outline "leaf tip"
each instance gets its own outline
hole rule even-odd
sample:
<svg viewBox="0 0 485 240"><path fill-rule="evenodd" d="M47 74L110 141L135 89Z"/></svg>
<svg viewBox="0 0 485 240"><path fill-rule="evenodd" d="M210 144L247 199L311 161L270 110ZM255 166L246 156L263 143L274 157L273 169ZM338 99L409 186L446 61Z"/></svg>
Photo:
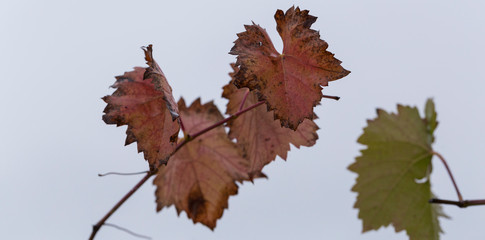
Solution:
<svg viewBox="0 0 485 240"><path fill-rule="evenodd" d="M151 47L154 45L150 44L147 46L143 46L140 48L144 51L145 55L145 61L146 59L147 63L149 63L153 62L153 56L152 52L153 48Z"/></svg>
<svg viewBox="0 0 485 240"><path fill-rule="evenodd" d="M261 178L269 179L268 178L268 176L264 173L260 171L253 171L248 173L249 177L249 179L254 185L254 179Z"/></svg>

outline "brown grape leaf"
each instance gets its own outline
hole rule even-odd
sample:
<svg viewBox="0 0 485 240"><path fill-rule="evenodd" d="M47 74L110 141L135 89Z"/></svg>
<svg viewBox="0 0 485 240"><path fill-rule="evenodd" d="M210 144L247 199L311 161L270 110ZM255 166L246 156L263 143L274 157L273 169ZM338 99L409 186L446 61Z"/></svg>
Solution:
<svg viewBox="0 0 485 240"><path fill-rule="evenodd" d="M251 177L256 177L260 176L262 168L275 159L277 154L286 161L287 153L290 149L289 142L298 148L301 146L313 146L318 138L317 132L318 126L311 120L305 119L296 131L282 127L279 120L275 120L272 112L268 112L266 106L262 105L252 110L241 115L237 118L228 122L230 130L229 137L233 139L237 139L237 143L245 149L248 155L249 163L249 173ZM238 111L245 95L248 94L244 104L244 108L248 107L257 103L258 99L254 92L249 92L248 88L238 88L233 84L234 80L233 78L230 83L223 87L223 97L229 100L226 113L233 114ZM232 78L239 69L232 63L233 72L229 74Z"/></svg>
<svg viewBox="0 0 485 240"><path fill-rule="evenodd" d="M235 76L235 85L239 88L247 87L257 93L259 100L266 100L268 104L268 110L274 110L274 116L281 120L281 125L296 130L298 126L305 118L312 120L314 116L313 107L320 103L322 96L322 86L328 86L328 82L342 78L351 73L341 66L341 61L335 58L333 53L326 51L328 44L320 38L319 32L309 29L317 18L308 14L308 10L302 10L292 7L285 13L281 10L277 10L275 17L277 24L277 30L283 41L283 53L281 54L276 51L266 31L258 25L245 25L246 31L239 34L234 46L229 53L237 56L237 65L241 69Z"/></svg>
<svg viewBox="0 0 485 240"><path fill-rule="evenodd" d="M159 66L152 57L152 44L143 49L149 67L145 69L140 67L135 67L135 71L127 72L121 76L117 76L115 83L111 86L117 90L111 95L101 98L108 104L104 110L103 120L107 124L116 124L117 126L128 125L125 145L138 141L138 153L143 151L145 159L149 162L150 168L156 168L160 165L166 163L176 146L179 129L179 123L174 119L178 118L178 108L172 96L172 90Z"/></svg>
<svg viewBox="0 0 485 240"><path fill-rule="evenodd" d="M248 166L247 159L244 158L244 152L233 143L228 137L222 125L194 139L174 154L166 166L161 166L154 183L157 187L156 193L157 211L174 204L178 213L185 211L188 217L192 219L194 223L199 222L212 229L216 227L216 221L222 216L224 209L228 207L228 196L237 194L238 188L236 181L249 180L247 172ZM199 98L187 108L182 98L179 102L180 113L187 133L191 135L209 126L223 118L216 106L211 102L202 105Z"/></svg>

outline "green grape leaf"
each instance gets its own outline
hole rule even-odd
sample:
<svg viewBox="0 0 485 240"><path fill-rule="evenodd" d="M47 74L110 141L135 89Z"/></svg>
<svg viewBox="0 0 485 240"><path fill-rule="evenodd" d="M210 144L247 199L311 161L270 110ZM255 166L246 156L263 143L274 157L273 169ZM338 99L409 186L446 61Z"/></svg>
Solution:
<svg viewBox="0 0 485 240"><path fill-rule="evenodd" d="M398 113L388 113L382 110L377 110L377 119L368 120L368 126L364 128L364 132L357 141L362 144L367 145L367 149L361 150L361 156L357 157L355 162L349 166L349 170L358 173L357 181L351 190L358 193L357 200L354 207L359 209L359 218L363 220L363 231L376 230L383 226L393 225L397 233L405 229L410 239L439 239L440 227L438 217L445 217L440 205L434 205L427 202L434 196L431 190L429 175L431 171L433 132L437 124L433 101L429 99L426 105L425 118L421 118L417 109L413 107L398 105Z"/></svg>

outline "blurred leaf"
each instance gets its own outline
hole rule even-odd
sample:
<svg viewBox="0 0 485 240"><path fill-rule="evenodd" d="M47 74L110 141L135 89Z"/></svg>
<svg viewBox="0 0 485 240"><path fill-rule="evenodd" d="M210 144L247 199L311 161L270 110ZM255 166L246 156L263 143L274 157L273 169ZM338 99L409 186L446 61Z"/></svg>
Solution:
<svg viewBox="0 0 485 240"><path fill-rule="evenodd" d="M439 239L440 228L438 216L446 216L442 213L441 206L428 203L429 199L433 198L428 175L431 171L432 150L431 146L432 132L428 130L436 128L436 115L433 102L428 100L425 119L421 119L416 108L398 105L398 114L388 113L382 110L377 110L378 118L368 121L368 125L358 140L359 143L366 145L367 149L361 151L362 155L356 158L356 162L349 166L349 170L358 173L358 178L352 190L359 193L354 207L359 209L359 216L363 221L363 231L376 230L382 226L386 226L392 223L396 232L405 230L411 239ZM424 182L417 180L424 179Z"/></svg>

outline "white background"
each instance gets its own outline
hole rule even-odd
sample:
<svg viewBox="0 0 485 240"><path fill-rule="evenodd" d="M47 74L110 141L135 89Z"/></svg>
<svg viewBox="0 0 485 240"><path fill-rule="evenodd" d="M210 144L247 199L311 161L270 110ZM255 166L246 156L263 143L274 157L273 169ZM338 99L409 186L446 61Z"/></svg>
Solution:
<svg viewBox="0 0 485 240"><path fill-rule="evenodd" d="M113 77L144 63L141 46L154 43L154 56L168 77L176 99L183 95L188 103L199 97L205 102L213 99L222 110L227 102L220 98L221 88L228 80L229 64L236 58L228 53L244 24L256 23L267 29L278 50L282 45L276 31L273 16L277 8L285 10L294 4L310 11L318 20L313 26L329 44L329 48L352 74L331 84L323 93L343 97L339 102L325 100L317 109L320 138L314 148L292 149L287 162L279 159L264 170L270 179L243 184L237 196L230 198L229 206L213 232L199 224L194 226L184 213L178 218L173 207L156 214L153 184L147 183L107 221L159 239L408 239L404 233L395 234L392 227L361 234L362 225L353 206L356 196L350 190L357 176L346 169L363 148L355 142L369 118L374 118L376 106L394 112L396 103L422 107L428 97L434 97L440 123L436 133L435 149L447 158L466 199L485 198L485 161L483 153L485 145L484 106L485 5L484 1L248 1L5 1L0 2L0 239L87 239L94 225L142 176L98 178L96 174L109 171L129 172L146 170L147 165L133 144L124 148L125 129L103 124L101 117L105 105L101 97L112 93ZM440 221L445 231L442 239L484 239L485 206L462 209L445 205L444 210L453 219ZM451 183L439 161L434 158L433 190L440 198L457 199ZM112 228L103 226L96 239L138 239Z"/></svg>

